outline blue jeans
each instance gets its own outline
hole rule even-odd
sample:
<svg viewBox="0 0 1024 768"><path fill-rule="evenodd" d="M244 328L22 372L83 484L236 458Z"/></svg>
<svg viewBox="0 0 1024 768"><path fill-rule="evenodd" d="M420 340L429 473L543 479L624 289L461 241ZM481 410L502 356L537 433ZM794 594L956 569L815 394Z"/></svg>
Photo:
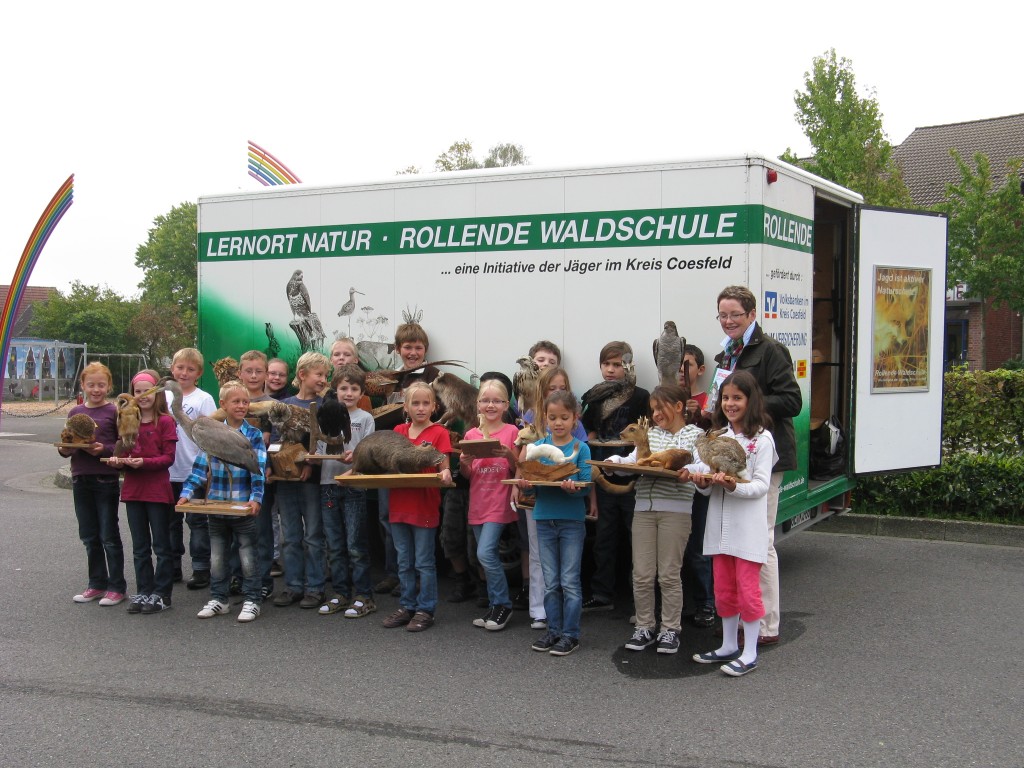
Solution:
<svg viewBox="0 0 1024 768"><path fill-rule="evenodd" d="M88 475L73 476L73 498L80 538L87 551L88 588L121 593L126 593L127 586L124 574L124 556L118 521L119 481L118 476Z"/></svg>
<svg viewBox="0 0 1024 768"><path fill-rule="evenodd" d="M172 554L179 562L185 553L184 542L184 523L187 522L190 531L189 544L189 550L193 571L208 571L210 567L210 542L207 515L188 513L183 516L175 512L171 519L171 538ZM171 481L172 489L176 501L180 497L184 483ZM192 499L202 499L205 495L205 489L196 489Z"/></svg>
<svg viewBox="0 0 1024 768"><path fill-rule="evenodd" d="M489 522L471 526L477 542L477 559L485 571L489 605L494 606L503 606L511 608L507 579L503 565L499 556L499 542L505 527L504 523Z"/></svg>
<svg viewBox="0 0 1024 768"><path fill-rule="evenodd" d="M321 509L334 590L339 595L347 597L358 596L369 598L372 594L368 537L365 526L366 520L366 492L362 489L342 487L334 483L321 485ZM351 566L351 580L348 574Z"/></svg>
<svg viewBox="0 0 1024 768"><path fill-rule="evenodd" d="M419 527L404 523L391 523L392 534L397 554L401 593L399 601L401 606L410 611L423 611L433 615L437 605L437 583L435 549L436 529ZM418 574L420 582L418 595L416 589L416 578Z"/></svg>
<svg viewBox="0 0 1024 768"><path fill-rule="evenodd" d="M276 490L284 536L283 554L286 585L289 591L296 594L322 595L324 591L325 577L323 569L324 549L324 539L318 483L281 481Z"/></svg>
<svg viewBox="0 0 1024 768"><path fill-rule="evenodd" d="M276 483L265 484L265 489L260 511L256 519L258 537L257 554L258 567L263 587L269 591L273 590L274 582L270 572L274 556L273 506L275 501Z"/></svg>
<svg viewBox="0 0 1024 768"><path fill-rule="evenodd" d="M393 537L389 517L389 493L386 488L377 489L378 507L378 517L383 533L383 539L385 559L385 572L387 576L398 577L398 565L396 547Z"/></svg>
<svg viewBox="0 0 1024 768"><path fill-rule="evenodd" d="M126 501L127 518L131 534L135 574L138 595L158 595L167 600L171 597L173 577L173 559L170 540L170 518L176 514L169 504L157 502ZM155 553L156 559L155 571L152 557Z"/></svg>
<svg viewBox="0 0 1024 768"><path fill-rule="evenodd" d="M548 630L556 635L579 639L580 619L582 611L581 563L585 533L585 521L565 520L536 520L538 541L545 586L544 605L548 623Z"/></svg>
<svg viewBox="0 0 1024 768"><path fill-rule="evenodd" d="M255 602L258 606L262 601L261 591L262 581L258 572L256 547L258 536L256 518L251 516L209 515L208 528L210 534L211 548L210 586L212 597L222 602L228 602L229 595L230 570L228 566L229 556L229 537L238 541L242 573L242 590L245 600Z"/></svg>
<svg viewBox="0 0 1024 768"><path fill-rule="evenodd" d="M703 555L703 541L709 503L709 497L699 493L695 493L692 506L692 520L691 531L685 548L682 572L684 592L687 604L684 614L691 613L702 607L714 607L714 587L712 565L712 558Z"/></svg>

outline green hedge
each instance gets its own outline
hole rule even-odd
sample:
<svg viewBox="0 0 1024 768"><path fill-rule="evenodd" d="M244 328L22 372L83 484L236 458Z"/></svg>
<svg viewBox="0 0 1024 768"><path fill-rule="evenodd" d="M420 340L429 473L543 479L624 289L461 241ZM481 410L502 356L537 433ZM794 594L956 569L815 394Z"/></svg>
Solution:
<svg viewBox="0 0 1024 768"><path fill-rule="evenodd" d="M970 372L959 368L945 375L943 442L943 464L939 469L859 479L855 495L857 511L889 515L962 519L1024 524L1024 377L1024 371Z"/></svg>
<svg viewBox="0 0 1024 768"><path fill-rule="evenodd" d="M943 441L945 455L950 456L966 451L1005 453L1018 453L1024 450L1024 371L1009 371L971 372L958 369L945 374Z"/></svg>

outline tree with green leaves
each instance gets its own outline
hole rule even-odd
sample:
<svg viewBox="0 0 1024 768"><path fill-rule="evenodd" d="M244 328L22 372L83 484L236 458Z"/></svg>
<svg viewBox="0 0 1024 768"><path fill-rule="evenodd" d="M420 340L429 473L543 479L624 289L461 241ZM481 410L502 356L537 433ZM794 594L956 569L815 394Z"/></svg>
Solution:
<svg viewBox="0 0 1024 768"><path fill-rule="evenodd" d="M987 307L990 299L996 308L1003 303L1016 312L1024 312L1024 198L1021 188L1022 158L1009 160L1006 178L997 180L993 176L988 157L981 153L975 154L973 167L955 150L950 150L960 175L959 182L947 184L945 202L938 208L948 215L948 241L947 286L952 287L961 281L967 285L966 296L981 299L981 365L987 371L986 338Z"/></svg>
<svg viewBox="0 0 1024 768"><path fill-rule="evenodd" d="M473 169L481 168L481 164L474 158L472 143L466 139L454 142L447 151L438 156L435 162L435 169L440 172Z"/></svg>
<svg viewBox="0 0 1024 768"><path fill-rule="evenodd" d="M522 145L507 143L503 143L495 146L490 149L483 163L483 167L488 168L516 166L525 165L529 164L529 160L526 156Z"/></svg>
<svg viewBox="0 0 1024 768"><path fill-rule="evenodd" d="M455 142L443 153L436 158L434 165L435 171L444 172L472 169L529 165L529 160L522 145L511 143L501 143L491 147L482 163L474 156L472 143L468 138ZM403 169L396 171L396 175L420 174L420 168L412 164Z"/></svg>
<svg viewBox="0 0 1024 768"><path fill-rule="evenodd" d="M29 331L38 337L88 344L90 351L119 353L139 351L133 321L138 308L138 302L121 296L107 286L87 285L75 280L67 293L58 292L45 301L34 305Z"/></svg>
<svg viewBox="0 0 1024 768"><path fill-rule="evenodd" d="M190 344L194 343L197 333L197 205L191 202L183 202L165 215L157 216L145 242L136 249L135 264L144 271L144 279L138 286L143 289L142 300L167 314L168 320L173 317L183 321Z"/></svg>
<svg viewBox="0 0 1024 768"><path fill-rule="evenodd" d="M837 58L834 48L814 59L811 71L804 73L805 91L795 91L796 119L811 144L813 157L801 160L788 147L781 159L862 194L868 204L911 208L911 199L898 167L892 157L892 146L886 137L882 125L882 114L873 88L864 96L859 95L852 63L848 58Z"/></svg>

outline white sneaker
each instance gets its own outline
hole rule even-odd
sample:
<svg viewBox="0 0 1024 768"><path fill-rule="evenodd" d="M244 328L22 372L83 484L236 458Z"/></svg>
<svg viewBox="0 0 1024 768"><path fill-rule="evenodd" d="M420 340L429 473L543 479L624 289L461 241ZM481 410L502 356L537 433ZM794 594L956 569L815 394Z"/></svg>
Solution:
<svg viewBox="0 0 1024 768"><path fill-rule="evenodd" d="M198 613L197 616L202 619L209 618L219 615L230 613L230 608L228 604L212 598Z"/></svg>
<svg viewBox="0 0 1024 768"><path fill-rule="evenodd" d="M241 610L237 618L237 621L242 623L254 621L260 614L260 606L252 601L245 601Z"/></svg>

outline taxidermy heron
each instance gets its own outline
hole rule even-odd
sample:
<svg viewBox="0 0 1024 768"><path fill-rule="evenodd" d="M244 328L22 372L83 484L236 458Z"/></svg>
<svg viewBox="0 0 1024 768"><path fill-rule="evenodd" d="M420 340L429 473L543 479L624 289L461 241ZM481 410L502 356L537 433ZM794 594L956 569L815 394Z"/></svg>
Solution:
<svg viewBox="0 0 1024 768"><path fill-rule="evenodd" d="M204 416L193 418L184 413L182 406L182 393L177 381L168 380L163 383L163 388L172 394L171 412L175 420L189 438L205 453L228 464L246 469L254 474L261 474L257 457L248 440L240 431L223 422Z"/></svg>

